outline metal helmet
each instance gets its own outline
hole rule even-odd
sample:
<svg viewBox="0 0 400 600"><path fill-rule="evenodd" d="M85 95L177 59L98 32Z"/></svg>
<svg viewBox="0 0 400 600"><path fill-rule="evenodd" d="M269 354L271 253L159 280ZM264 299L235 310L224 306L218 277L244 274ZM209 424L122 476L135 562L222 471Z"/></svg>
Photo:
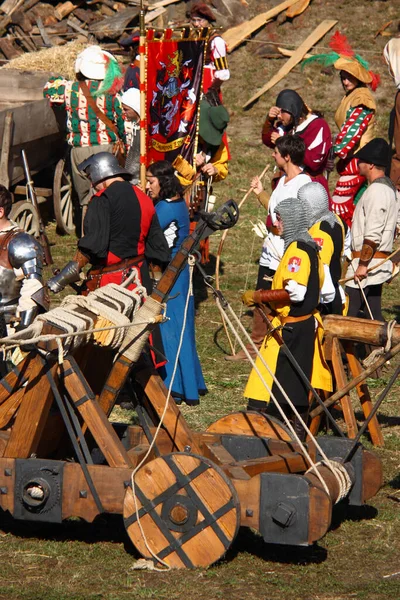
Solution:
<svg viewBox="0 0 400 600"><path fill-rule="evenodd" d="M285 251L292 242L297 241L302 241L307 243L314 242L308 232L310 217L310 211L309 204L301 201L297 198L286 198L279 202L275 208L274 212L280 216L283 224L283 232L282 237L284 241L284 247Z"/></svg>
<svg viewBox="0 0 400 600"><path fill-rule="evenodd" d="M302 186L298 191L297 196L299 200L307 202L310 207L310 227L316 223L322 221L327 221L332 229L337 221L335 217L329 209L329 199L327 191L322 184L312 181Z"/></svg>
<svg viewBox="0 0 400 600"><path fill-rule="evenodd" d="M16 269L21 268L25 276L27 277L31 276L35 278L41 279L43 266L43 249L40 243L32 236L25 232L20 232L11 239L8 246L8 255L11 266Z"/></svg>
<svg viewBox="0 0 400 600"><path fill-rule="evenodd" d="M94 154L78 165L78 169L85 172L91 181L93 185L95 185L103 180L119 176L129 179L131 178L131 174L125 169L121 167L116 157L112 153L106 152L99 152L101 153Z"/></svg>

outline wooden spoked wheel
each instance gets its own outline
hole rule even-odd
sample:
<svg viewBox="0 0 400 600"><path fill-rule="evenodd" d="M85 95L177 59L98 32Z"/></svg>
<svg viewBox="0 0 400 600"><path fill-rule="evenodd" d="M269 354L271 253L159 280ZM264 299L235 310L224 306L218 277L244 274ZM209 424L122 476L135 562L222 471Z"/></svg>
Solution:
<svg viewBox="0 0 400 600"><path fill-rule="evenodd" d="M74 221L73 190L71 176L66 168L66 159L60 159L56 166L53 184L53 196L54 210L57 226L61 233L67 234L71 234L75 232Z"/></svg>
<svg viewBox="0 0 400 600"><path fill-rule="evenodd" d="M28 233L33 236L37 238L39 237L39 219L36 211L32 203L26 200L27 201L20 201L13 204L12 209L10 215L10 219L14 221L20 228Z"/></svg>
<svg viewBox="0 0 400 600"><path fill-rule="evenodd" d="M136 474L134 491L137 501L139 520L144 536L139 528L132 489L128 487L124 501L124 521L129 537L139 552L146 558L153 558L146 545L160 558L171 567L184 568L207 567L222 557L229 548L237 533L240 523L240 508L237 493L230 479L211 461L203 457L186 453L174 453L159 457L143 466Z"/></svg>
<svg viewBox="0 0 400 600"><path fill-rule="evenodd" d="M221 434L242 435L260 437L265 437L285 441L293 441L292 435L287 427L277 419L273 417L259 413L250 411L241 411L233 413L227 415L218 420L208 427L207 432Z"/></svg>

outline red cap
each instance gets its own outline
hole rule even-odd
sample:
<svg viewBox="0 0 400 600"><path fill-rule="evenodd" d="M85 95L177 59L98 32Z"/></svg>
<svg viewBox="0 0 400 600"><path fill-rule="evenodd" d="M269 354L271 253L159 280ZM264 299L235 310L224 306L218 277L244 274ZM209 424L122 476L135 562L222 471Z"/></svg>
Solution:
<svg viewBox="0 0 400 600"><path fill-rule="evenodd" d="M190 18L197 17L203 18L211 22L216 21L216 16L212 11L209 5L201 2L200 2L193 5L190 11Z"/></svg>

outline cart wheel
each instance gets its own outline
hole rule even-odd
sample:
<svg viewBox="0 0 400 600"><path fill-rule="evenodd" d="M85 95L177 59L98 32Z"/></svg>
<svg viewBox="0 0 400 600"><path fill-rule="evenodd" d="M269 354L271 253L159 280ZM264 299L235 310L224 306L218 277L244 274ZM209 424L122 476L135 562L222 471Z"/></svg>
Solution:
<svg viewBox="0 0 400 600"><path fill-rule="evenodd" d="M241 411L226 415L212 424L207 428L207 432L222 434L243 435L257 437L264 437L271 438L283 441L294 441L289 429L276 418L261 413L248 411Z"/></svg>
<svg viewBox="0 0 400 600"><path fill-rule="evenodd" d="M72 179L66 168L66 159L60 159L56 166L53 184L53 199L54 211L57 225L61 233L66 234L72 234L75 232L74 219L73 221L74 211L72 191Z"/></svg>
<svg viewBox="0 0 400 600"><path fill-rule="evenodd" d="M10 219L17 223L20 228L36 238L40 237L39 236L39 220L37 212L32 204L28 201L20 201L13 204L12 209L10 215Z"/></svg>
<svg viewBox="0 0 400 600"><path fill-rule="evenodd" d="M153 558L146 545L150 547L151 551L171 567L184 568L207 567L222 557L228 549L235 538L240 524L240 507L237 493L230 479L211 461L203 457L186 453L175 453L159 457L140 468L135 477L135 494L137 502L140 528L138 524L134 496L131 488L127 489L124 501L124 521L129 537L139 552L146 558Z"/></svg>

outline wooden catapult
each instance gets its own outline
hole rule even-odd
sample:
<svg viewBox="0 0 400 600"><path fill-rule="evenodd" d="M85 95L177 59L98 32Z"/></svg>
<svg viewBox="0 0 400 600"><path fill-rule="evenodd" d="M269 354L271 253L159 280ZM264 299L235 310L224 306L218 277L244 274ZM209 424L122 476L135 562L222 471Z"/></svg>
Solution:
<svg viewBox="0 0 400 600"><path fill-rule="evenodd" d="M283 424L273 418L250 412L238 412L219 419L204 432L191 431L174 400L167 402L167 391L161 379L144 356L143 349L154 323L159 319L168 294L191 253L204 235L230 226L237 221L237 206L231 200L215 213L204 215L194 233L186 239L153 292L138 309L133 292L111 284L86 297L70 296L60 306L35 321L32 328L15 335L18 340L32 338L20 361L0 383L0 507L17 519L58 523L74 516L91 522L101 513L123 514L126 530L136 549L146 558L154 558L174 568L206 567L218 560L230 547L241 525L259 532L267 543L298 545L313 544L326 533L331 523L333 504L343 497L351 505L361 505L376 494L382 483L382 467L379 458L352 440L331 436L319 437L317 445L309 442L306 454ZM108 418L123 386L131 390L140 425L113 424ZM118 324L118 329L106 330L112 324Z"/></svg>

